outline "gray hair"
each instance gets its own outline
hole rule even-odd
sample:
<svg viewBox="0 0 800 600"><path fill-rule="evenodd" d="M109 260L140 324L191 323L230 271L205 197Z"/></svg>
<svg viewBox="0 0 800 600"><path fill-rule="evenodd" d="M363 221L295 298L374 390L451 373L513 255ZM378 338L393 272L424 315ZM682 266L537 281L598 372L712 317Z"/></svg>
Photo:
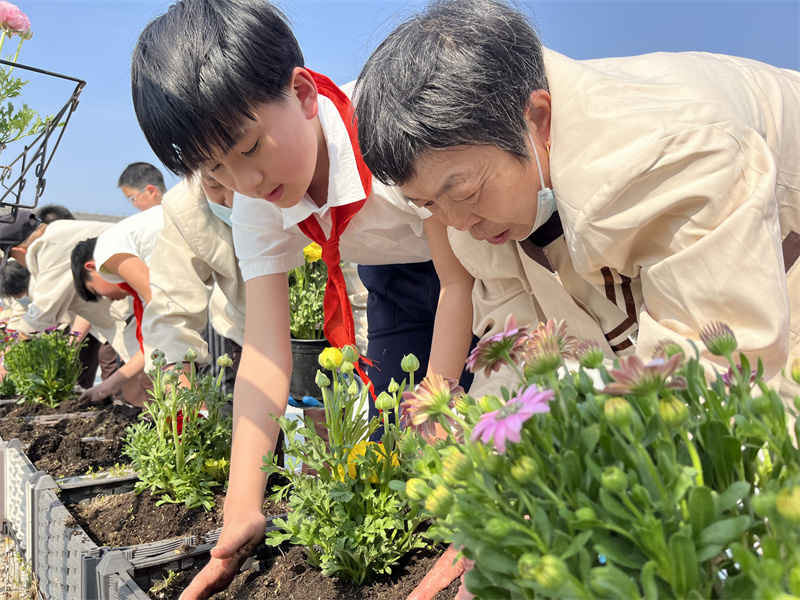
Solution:
<svg viewBox="0 0 800 600"><path fill-rule="evenodd" d="M358 121L358 140L365 161L374 176L384 183L402 185L415 176L415 164L427 151L463 145L493 145L512 154L522 161L528 159L525 111L533 90L548 90L541 43L532 25L524 14L505 3L493 0L436 0L394 30L369 58L360 74L355 92L355 111Z"/></svg>

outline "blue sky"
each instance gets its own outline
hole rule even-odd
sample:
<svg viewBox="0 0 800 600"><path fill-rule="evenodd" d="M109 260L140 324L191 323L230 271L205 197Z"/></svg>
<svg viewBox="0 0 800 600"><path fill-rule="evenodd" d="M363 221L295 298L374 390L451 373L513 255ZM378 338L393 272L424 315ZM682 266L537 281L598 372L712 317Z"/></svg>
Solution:
<svg viewBox="0 0 800 600"><path fill-rule="evenodd" d="M40 203L60 203L76 211L128 215L134 211L116 187L117 175L130 162L141 160L161 166L149 148L135 121L129 90L129 59L138 34L149 20L165 11L171 1L138 0L134 1L112 0L77 1L23 0L17 4L30 17L34 37L23 45L19 62L86 80L78 107L46 174L47 185ZM550 0L518 3L533 15L546 46L577 59L640 54L655 51L708 51L749 57L782 67L800 70L800 0L768 0L660 1ZM277 3L289 16L310 68L324 73L340 84L354 79L367 56L399 16L422 6L422 2L359 1L355 2L292 0ZM73 85L47 77L31 75L22 99L43 114L55 113L70 95ZM11 145L0 157L9 160L20 153ZM179 181L166 171L168 186Z"/></svg>

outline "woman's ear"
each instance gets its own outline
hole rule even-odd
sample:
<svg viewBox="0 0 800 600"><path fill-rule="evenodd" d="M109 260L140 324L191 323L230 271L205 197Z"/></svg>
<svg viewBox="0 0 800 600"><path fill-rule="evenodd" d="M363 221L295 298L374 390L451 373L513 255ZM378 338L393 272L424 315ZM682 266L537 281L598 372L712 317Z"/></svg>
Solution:
<svg viewBox="0 0 800 600"><path fill-rule="evenodd" d="M292 92L300 102L303 111L307 119L312 119L316 117L318 113L318 95L316 85L311 75L306 69L299 67L295 67L290 84Z"/></svg>
<svg viewBox="0 0 800 600"><path fill-rule="evenodd" d="M525 112L526 119L531 135L538 137L543 145L549 146L551 117L551 97L548 91L544 90L534 90L530 96L529 103Z"/></svg>

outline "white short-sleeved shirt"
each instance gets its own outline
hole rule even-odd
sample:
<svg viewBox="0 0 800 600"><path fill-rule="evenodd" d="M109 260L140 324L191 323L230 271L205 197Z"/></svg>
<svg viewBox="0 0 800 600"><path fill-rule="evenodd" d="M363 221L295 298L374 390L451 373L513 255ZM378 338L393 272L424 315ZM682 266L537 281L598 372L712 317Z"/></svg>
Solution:
<svg viewBox="0 0 800 600"><path fill-rule="evenodd" d="M250 198L236 193L232 217L234 243L244 281L260 276L286 272L303 264L303 249L310 241L297 225L314 213L327 237L330 233L331 223L330 207L344 205L361 200L363 193L353 151L345 125L335 106L328 98L319 96L319 117L331 160L327 204L319 208L307 194L297 205L287 209L281 209L260 198ZM416 263L430 260L430 253L422 228L422 220L430 215L428 211L414 206L404 199L398 190L373 179L372 192L362 208L353 218L340 238L341 259L367 265Z"/></svg>
<svg viewBox="0 0 800 600"><path fill-rule="evenodd" d="M97 268L103 278L112 283L123 283L124 279L102 268L104 263L117 254L130 254L138 257L149 267L151 258L157 237L164 225L163 212L161 205L157 205L122 220L98 236L94 257Z"/></svg>

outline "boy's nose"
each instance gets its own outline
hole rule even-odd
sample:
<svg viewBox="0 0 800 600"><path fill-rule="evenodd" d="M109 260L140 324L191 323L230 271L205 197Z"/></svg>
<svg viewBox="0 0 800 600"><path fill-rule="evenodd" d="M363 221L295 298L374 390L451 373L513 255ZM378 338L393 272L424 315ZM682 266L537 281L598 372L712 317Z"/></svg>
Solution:
<svg viewBox="0 0 800 600"><path fill-rule="evenodd" d="M237 187L241 192L242 194L253 197L268 193L269 190L263 190L264 177L262 172L257 169L250 169L239 174L236 178Z"/></svg>

